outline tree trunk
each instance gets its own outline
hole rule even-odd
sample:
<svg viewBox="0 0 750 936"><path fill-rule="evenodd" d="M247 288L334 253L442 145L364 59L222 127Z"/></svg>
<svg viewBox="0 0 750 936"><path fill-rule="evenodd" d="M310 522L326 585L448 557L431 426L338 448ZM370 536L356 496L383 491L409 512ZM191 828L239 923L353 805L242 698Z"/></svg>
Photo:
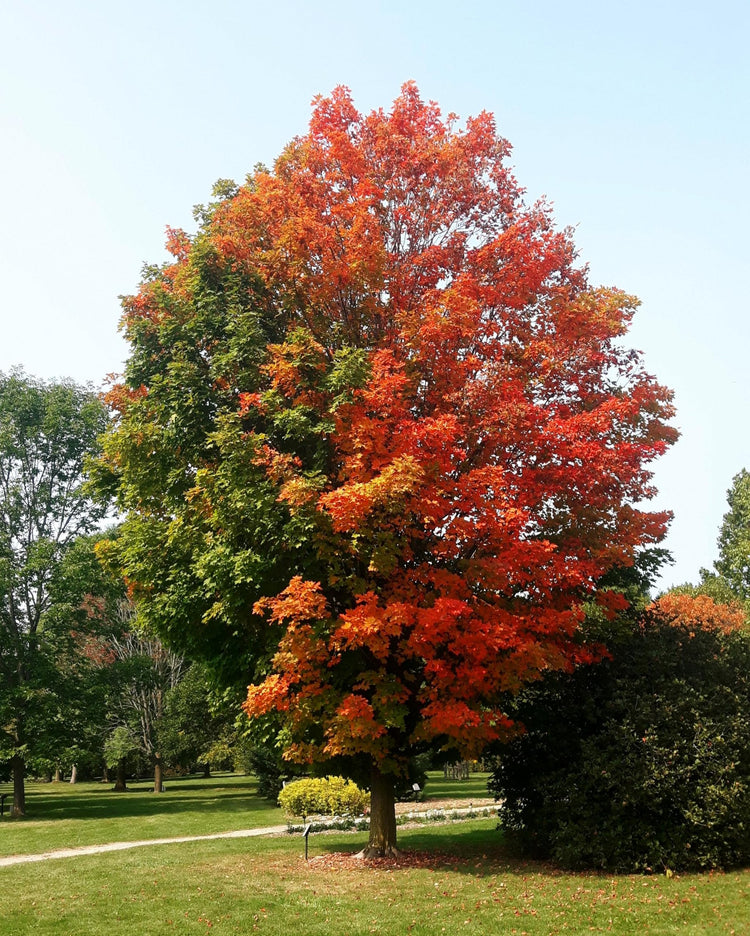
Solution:
<svg viewBox="0 0 750 936"><path fill-rule="evenodd" d="M374 766L371 777L371 796L369 841L367 847L360 853L362 857L392 857L399 855L396 845L395 796L394 791L393 775L383 774Z"/></svg>
<svg viewBox="0 0 750 936"><path fill-rule="evenodd" d="M124 760L121 759L117 764L116 771L116 778L113 790L117 792L123 792L127 791Z"/></svg>
<svg viewBox="0 0 750 936"><path fill-rule="evenodd" d="M109 783L109 772L106 763L103 766L102 779L101 783Z"/></svg>
<svg viewBox="0 0 750 936"><path fill-rule="evenodd" d="M207 779L211 778L211 765L207 763L203 765L203 777Z"/></svg>
<svg viewBox="0 0 750 936"><path fill-rule="evenodd" d="M154 793L163 793L163 764L161 755L157 752L154 756Z"/></svg>
<svg viewBox="0 0 750 936"><path fill-rule="evenodd" d="M54 775L53 782L61 782L62 778L62 775L61 770L59 766L56 766L55 769Z"/></svg>
<svg viewBox="0 0 750 936"><path fill-rule="evenodd" d="M10 812L11 818L19 818L25 816L25 763L23 757L19 755L14 755L11 759L10 763L13 776L13 805Z"/></svg>
<svg viewBox="0 0 750 936"><path fill-rule="evenodd" d="M71 776L69 782L71 784L77 783L77 765L73 764L71 771Z"/></svg>

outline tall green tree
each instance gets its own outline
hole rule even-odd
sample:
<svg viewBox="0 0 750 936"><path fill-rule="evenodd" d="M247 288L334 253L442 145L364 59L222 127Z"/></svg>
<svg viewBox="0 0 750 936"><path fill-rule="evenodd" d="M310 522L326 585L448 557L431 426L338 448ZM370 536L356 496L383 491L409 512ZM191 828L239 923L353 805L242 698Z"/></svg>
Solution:
<svg viewBox="0 0 750 936"><path fill-rule="evenodd" d="M728 509L723 518L717 542L719 553L712 569L701 568L699 584L687 583L673 587L670 592L695 596L700 594L707 595L717 602L732 605L741 605L744 609L746 616L750 618L750 473L743 468L733 479L732 484L727 493Z"/></svg>
<svg viewBox="0 0 750 936"><path fill-rule="evenodd" d="M743 601L750 599L750 473L743 468L734 478L727 495L729 509L724 515L718 538L719 556L714 565L717 574L728 586L735 597Z"/></svg>
<svg viewBox="0 0 750 936"><path fill-rule="evenodd" d="M25 762L59 714L61 703L54 660L60 631L53 625L53 583L64 557L78 537L92 533L107 513L102 500L95 501L85 486L84 465L88 457L98 453L98 439L107 425L106 409L91 389L68 382L47 382L16 372L0 376L0 759L10 763L14 780L13 815L25 815Z"/></svg>

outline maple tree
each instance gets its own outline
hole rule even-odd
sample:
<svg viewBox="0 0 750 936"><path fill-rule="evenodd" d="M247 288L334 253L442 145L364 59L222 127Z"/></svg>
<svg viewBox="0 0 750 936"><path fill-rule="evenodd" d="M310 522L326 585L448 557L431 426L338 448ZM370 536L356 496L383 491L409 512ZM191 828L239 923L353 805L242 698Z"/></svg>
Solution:
<svg viewBox="0 0 750 936"><path fill-rule="evenodd" d="M241 187L221 182L215 203L198 210L199 232L169 231L170 263L148 269L137 295L124 299L124 329L132 348L124 378L108 395L117 417L98 474L129 513L121 534L120 559L144 620L172 643L236 676L238 663L253 677L245 708L252 719L280 718L290 759L306 761L337 759L368 768L373 797L369 853L389 853L396 845L392 782L413 750L437 747L470 756L513 729L497 699L545 670L564 667L591 656L577 636L582 601L593 596L611 614L624 602L615 590L598 586L604 576L662 538L669 516L639 506L653 494L649 463L673 441L671 394L644 371L639 354L622 343L637 302L618 289L590 287L568 230L556 230L546 204L526 205L507 165L509 149L486 112L460 125L407 83L390 111L359 115L345 87L315 101L309 132L289 144L271 170L259 166Z"/></svg>

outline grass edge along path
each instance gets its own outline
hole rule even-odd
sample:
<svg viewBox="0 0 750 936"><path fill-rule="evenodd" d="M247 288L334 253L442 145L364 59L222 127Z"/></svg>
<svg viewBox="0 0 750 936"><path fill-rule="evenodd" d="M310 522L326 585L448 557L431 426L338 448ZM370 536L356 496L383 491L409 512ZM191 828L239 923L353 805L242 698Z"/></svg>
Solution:
<svg viewBox="0 0 750 936"><path fill-rule="evenodd" d="M132 782L127 793L115 793L109 785L93 782L74 784L30 783L27 793L27 816L22 819L3 818L0 822L0 857L23 854L40 854L64 849L113 843L220 834L240 829L251 829L274 826L286 820L281 810L258 795L256 778L224 773L210 778L176 778L167 782L167 792L159 795L148 792L153 785L148 781Z"/></svg>
<svg viewBox="0 0 750 936"><path fill-rule="evenodd" d="M218 773L210 778L193 776L167 779L167 792L158 795L149 792L154 783L147 780L131 782L127 793L115 793L110 786L95 781L76 784L30 782L27 793L27 816L23 819L3 818L0 822L0 857L44 853L79 847L195 836L216 835L237 830L271 827L285 822L287 818L281 809L258 794L256 778L237 774ZM475 803L486 795L486 775L473 775L470 781L446 781L438 771L431 773L425 802L399 805L407 809L429 809L450 800L458 807Z"/></svg>
<svg viewBox="0 0 750 936"><path fill-rule="evenodd" d="M226 838L242 838L265 835L281 834L287 831L287 825L274 826L232 831L212 834L119 842L113 842L96 845L81 846L64 849L57 849L41 853L0 857L0 867L18 864L85 855L89 855L141 847L184 843Z"/></svg>

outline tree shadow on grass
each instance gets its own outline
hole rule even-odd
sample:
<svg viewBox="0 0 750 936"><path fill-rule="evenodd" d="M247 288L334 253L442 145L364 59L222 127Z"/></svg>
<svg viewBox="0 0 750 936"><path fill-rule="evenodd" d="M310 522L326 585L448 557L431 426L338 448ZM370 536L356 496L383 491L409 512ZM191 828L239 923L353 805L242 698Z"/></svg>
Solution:
<svg viewBox="0 0 750 936"><path fill-rule="evenodd" d="M228 815L269 812L274 810L273 804L263 798L253 789L227 791L220 783L198 789L193 785L167 784L163 793L156 796L147 785L134 786L126 792L115 792L109 787L83 795L34 793L27 798L27 817L39 821L70 820L95 820L125 818L146 818L152 816L176 816L191 812Z"/></svg>
<svg viewBox="0 0 750 936"><path fill-rule="evenodd" d="M362 869L404 870L425 869L470 875L476 877L488 877L500 874L523 876L540 873L551 875L570 874L549 863L529 858L523 855L515 843L497 827L496 824L480 828L461 828L461 823L410 829L399 832L398 845L401 855L396 859L380 859L373 862L362 861ZM340 854L342 867L351 867L350 859L360 847L352 843L350 848L342 838L326 840L322 836L314 841L315 851L323 857L322 866L329 871L335 864L335 855Z"/></svg>

